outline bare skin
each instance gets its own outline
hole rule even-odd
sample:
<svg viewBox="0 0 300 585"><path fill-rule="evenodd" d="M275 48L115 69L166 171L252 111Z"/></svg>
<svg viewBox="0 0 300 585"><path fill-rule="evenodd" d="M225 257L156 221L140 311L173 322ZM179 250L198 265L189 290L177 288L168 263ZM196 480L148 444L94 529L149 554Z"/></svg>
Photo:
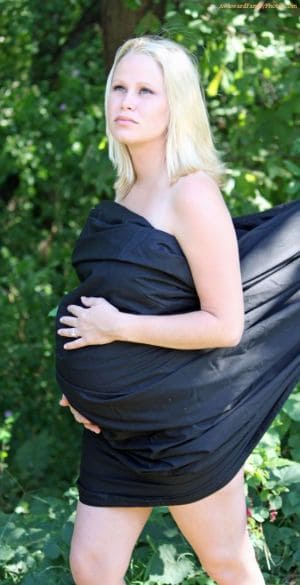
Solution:
<svg viewBox="0 0 300 585"><path fill-rule="evenodd" d="M124 578L137 540L151 512L151 508L92 507L79 502L77 512L71 547L70 564L72 572L76 585L121 585L125 583Z"/></svg>
<svg viewBox="0 0 300 585"><path fill-rule="evenodd" d="M243 328L243 303L237 244L229 214L218 188L205 173L199 172L180 179L175 187L168 184L166 168L164 164L166 135L169 115L161 70L151 57L130 53L122 59L116 69L112 93L109 99L109 121L114 137L128 146L137 177L136 182L122 204L142 215L155 227L175 235L185 254L190 266L201 304L201 310L179 315L130 315L120 312L104 298L81 299L85 307L73 305L67 309L71 315L63 316L61 322L68 327L58 330L59 335L73 337L71 329L76 328L78 339L66 343L64 348L70 350L96 343L101 344L124 340L182 349L216 347L238 344ZM210 496L194 503L169 508L179 528L193 548L200 561L218 585L264 585L264 580L257 564L247 530L243 475L241 471L228 485ZM76 585L122 585L135 544L151 512L151 508L103 507L87 506L79 502L71 550L71 567ZM102 430L71 408L76 420L94 433ZM71 406L63 396L61 406ZM132 118L132 123L117 118Z"/></svg>
<svg viewBox="0 0 300 585"><path fill-rule="evenodd" d="M256 561L254 552L247 529L247 522L246 505L244 492L243 469L223 488L211 495L194 503L180 506L171 506L169 509L180 530L192 547L201 564L208 574L215 580L218 585L264 585L265 582Z"/></svg>
<svg viewBox="0 0 300 585"><path fill-rule="evenodd" d="M264 580L257 564L247 530L246 511L242 471L240 471L230 483L210 496L194 503L185 505L170 506L169 510L182 533L190 544L206 572L220 585L264 585ZM151 512L151 507L124 508L87 506L79 502L71 550L71 566L73 577L77 585L122 585L135 544Z"/></svg>

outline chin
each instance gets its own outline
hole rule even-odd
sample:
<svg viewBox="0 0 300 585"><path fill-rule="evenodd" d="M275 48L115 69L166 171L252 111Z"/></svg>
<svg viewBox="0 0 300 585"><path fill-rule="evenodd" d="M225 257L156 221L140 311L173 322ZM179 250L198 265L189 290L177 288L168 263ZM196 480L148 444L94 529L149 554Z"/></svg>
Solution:
<svg viewBox="0 0 300 585"><path fill-rule="evenodd" d="M115 139L116 140L121 143L131 143L133 144L142 140L138 137L133 135L132 129L124 129L124 130L117 132L112 133L112 134Z"/></svg>

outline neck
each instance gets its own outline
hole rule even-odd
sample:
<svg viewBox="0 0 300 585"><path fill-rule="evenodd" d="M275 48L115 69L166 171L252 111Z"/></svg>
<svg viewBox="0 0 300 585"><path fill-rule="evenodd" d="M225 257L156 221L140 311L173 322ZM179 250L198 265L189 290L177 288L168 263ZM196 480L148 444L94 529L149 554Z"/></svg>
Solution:
<svg viewBox="0 0 300 585"><path fill-rule="evenodd" d="M159 184L164 185L169 183L166 166L165 155L165 141L158 143L157 142L135 145L128 147L137 178L135 184L144 188L146 187L150 188Z"/></svg>

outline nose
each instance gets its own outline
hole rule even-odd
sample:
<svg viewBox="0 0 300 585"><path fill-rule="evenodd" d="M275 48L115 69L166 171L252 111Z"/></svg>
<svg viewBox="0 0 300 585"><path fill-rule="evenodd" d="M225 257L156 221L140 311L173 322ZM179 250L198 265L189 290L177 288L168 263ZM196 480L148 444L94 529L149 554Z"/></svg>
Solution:
<svg viewBox="0 0 300 585"><path fill-rule="evenodd" d="M131 110L129 111L135 110L136 107L134 95L131 92L127 91L124 95L121 106L122 109L127 110Z"/></svg>

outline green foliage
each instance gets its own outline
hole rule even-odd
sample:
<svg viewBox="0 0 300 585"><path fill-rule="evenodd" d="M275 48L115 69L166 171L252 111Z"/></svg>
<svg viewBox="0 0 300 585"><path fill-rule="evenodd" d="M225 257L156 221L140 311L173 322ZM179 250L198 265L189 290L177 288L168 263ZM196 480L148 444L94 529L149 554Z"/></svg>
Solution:
<svg viewBox="0 0 300 585"><path fill-rule="evenodd" d="M299 78L295 48L296 29L293 10L284 7L282 2L275 16L272 10L263 11L222 9L215 2L196 3L192 1L180 3L181 10L170 10L167 27L175 40L183 43L192 51L199 62L202 82L204 86L218 147L229 166L227 184L225 188L230 203L239 214L257 206L261 208L295 197L299 190L300 171L299 162L300 145L298 127L299 101L297 96L299 89Z"/></svg>
<svg viewBox="0 0 300 585"><path fill-rule="evenodd" d="M103 105L104 86L103 37L97 20L81 29L78 23L91 3L87 0L54 1L46 3L29 0L1 1L0 104L2 113L0 123L0 180L1 192L0 295L1 343L0 364L2 378L0 436L1 507L0 526L0 585L72 584L67 560L76 496L75 490L61 495L76 479L81 430L66 411L58 407L59 392L54 378L53 357L55 308L62 296L76 285L76 278L70 266L71 251L90 208L104 198L111 197L114 177L108 158ZM220 9L219 3L169 0L163 23L149 10L139 23L136 32L160 32L189 47L198 62L216 144L227 165L227 178L223 193L233 215L268 207L297 197L300 181L298 121L299 101L295 15L285 1L277 9L260 11ZM300 494L299 481L300 449L300 388L291 396L268 432L247 462L246 470L250 528L252 537L269 585L296 585L299 581ZM128 583L203 585L211 584L164 508L155 510L140 539L127 576ZM128 9L140 8L141 1L127 0Z"/></svg>
<svg viewBox="0 0 300 585"><path fill-rule="evenodd" d="M70 541L73 528L74 508L77 493L73 490L69 490L65 495L64 499L58 499L50 496L34 495L22 499L12 514L0 513L0 532L1 536L0 557L0 584L21 583L23 585L68 585L73 583L68 567L68 558Z"/></svg>
<svg viewBox="0 0 300 585"><path fill-rule="evenodd" d="M299 506L300 496L299 484L300 474L300 463L283 457L281 446L287 435L287 429L293 425L291 421L284 413L293 409L294 396L291 396L284 407L284 411L276 419L248 460L245 468L248 492L247 498L248 502L249 526L255 547L262 566L272 574L281 575L281 579L290 572L298 576L300 572L299 554L300 534L299 530L300 526ZM299 391L295 396L299 397Z"/></svg>

